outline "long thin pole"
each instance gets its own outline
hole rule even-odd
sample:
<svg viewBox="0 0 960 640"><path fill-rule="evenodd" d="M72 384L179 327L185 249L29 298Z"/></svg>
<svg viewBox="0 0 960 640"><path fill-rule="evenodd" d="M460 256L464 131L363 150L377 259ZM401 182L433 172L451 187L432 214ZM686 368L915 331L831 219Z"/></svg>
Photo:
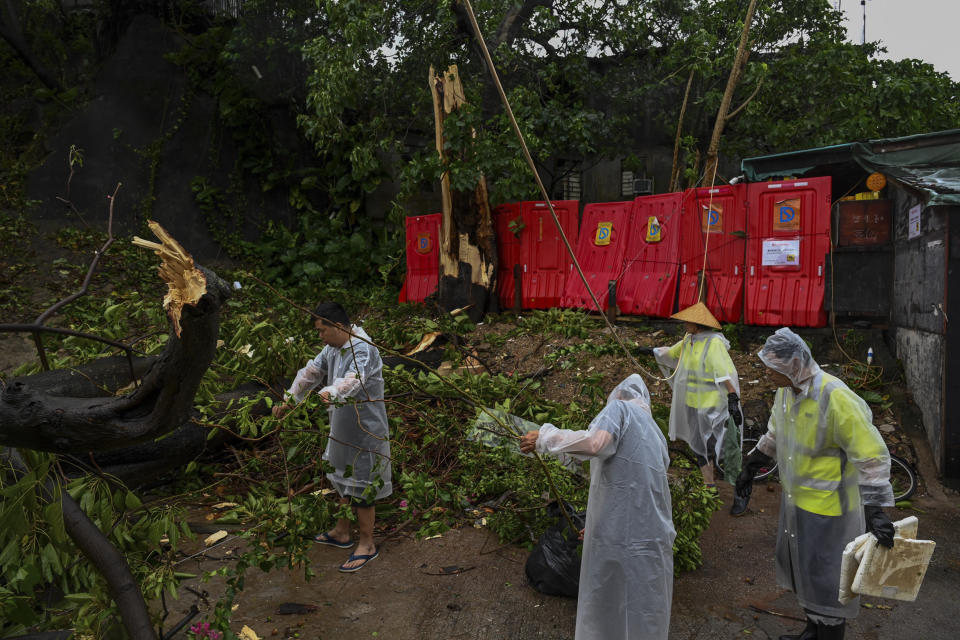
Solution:
<svg viewBox="0 0 960 640"><path fill-rule="evenodd" d="M476 19L470 0L463 0L472 27L483 54L495 86L498 92L514 131L518 139L525 158L531 170L556 227L579 276L591 298L597 311L601 314L612 335L628 358L633 366L651 378L660 379L645 369L632 355L607 317L602 312L601 306L587 280L576 257L573 249L562 227L534 162L501 83L497 72Z"/></svg>

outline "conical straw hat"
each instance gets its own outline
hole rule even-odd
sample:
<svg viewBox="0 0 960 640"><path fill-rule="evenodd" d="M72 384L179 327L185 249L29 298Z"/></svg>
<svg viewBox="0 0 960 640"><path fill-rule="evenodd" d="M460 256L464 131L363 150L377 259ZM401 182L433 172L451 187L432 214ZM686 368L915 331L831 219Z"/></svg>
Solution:
<svg viewBox="0 0 960 640"><path fill-rule="evenodd" d="M704 303L699 302L670 316L671 318L685 322L689 322L718 329L721 329L721 325L715 318Z"/></svg>

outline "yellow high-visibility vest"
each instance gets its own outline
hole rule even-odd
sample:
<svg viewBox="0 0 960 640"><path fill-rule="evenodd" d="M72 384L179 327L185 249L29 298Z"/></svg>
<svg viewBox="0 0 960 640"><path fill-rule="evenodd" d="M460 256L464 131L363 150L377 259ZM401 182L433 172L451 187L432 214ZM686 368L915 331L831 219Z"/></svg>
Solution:
<svg viewBox="0 0 960 640"><path fill-rule="evenodd" d="M844 513L844 505L859 504L858 483L842 482L845 475L857 473L850 459L861 460L889 455L885 445L874 426L864 419L864 412L858 405L862 400L834 376L823 373L819 385L819 393L807 395L798 401L794 394L784 389L779 390L775 402L783 404L784 419L791 424L775 424L778 447L778 462L784 468L789 467L788 477L792 478L791 486L784 487L797 507L819 515L838 516ZM781 455L782 449L790 452Z"/></svg>
<svg viewBox="0 0 960 640"><path fill-rule="evenodd" d="M678 366L684 368L687 373L685 401L688 407L699 408L713 407L725 403L725 399L721 397L721 391L716 382L717 378L728 377L734 368L731 360L721 340L713 339L692 341L685 339L671 346L668 352L670 358L679 359Z"/></svg>

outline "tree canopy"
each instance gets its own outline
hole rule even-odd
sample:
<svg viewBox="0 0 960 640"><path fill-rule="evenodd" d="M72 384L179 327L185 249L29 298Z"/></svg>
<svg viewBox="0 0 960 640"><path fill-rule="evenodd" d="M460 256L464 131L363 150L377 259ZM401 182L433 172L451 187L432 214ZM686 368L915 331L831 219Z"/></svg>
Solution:
<svg viewBox="0 0 960 640"><path fill-rule="evenodd" d="M8 72L0 79L0 227L13 256L25 251L23 218L6 217L31 210L21 184L45 153L43 138L81 108L95 109L93 78L134 14L148 11L176 36L181 48L167 57L179 67L189 94L210 100L217 134L231 140L228 189L199 174L189 184L200 212L230 228L246 188L283 194L294 224L281 224L265 211L258 242L234 242L228 249L258 277L239 269L224 274L245 286L229 303L223 344L205 336L214 365L177 409L197 411L196 424L261 449L238 463L234 522L266 522L239 569L227 573L231 590L242 588L245 567L299 566L309 534L337 516L337 506L312 497L326 433L308 428L322 407L308 401L285 422L257 416L251 407L272 395L217 405L216 398L245 381L275 382L316 352L303 333L305 314L288 301L341 297L372 309L367 327L390 352L407 352L439 332L449 336L451 353L475 327L465 314L432 318L394 304L402 249L402 217L428 199L445 171L454 189L468 191L484 176L492 203L540 197L480 53L462 0L290 0L247 0L238 15L211 15L205 3L99 2L77 12L64 2L0 1L0 61ZM478 0L472 5L522 132L551 193L570 168L672 146L683 103L689 102L679 127L688 184L695 184L745 21L746 0ZM747 58L719 150L727 159L870 138L899 136L960 126L959 84L920 60L881 61L879 45L846 43L839 16L826 0L761 0L750 30ZM604 389L591 367L577 383L577 400L563 404L538 394L540 374L462 373L452 377L398 368L388 382L392 396L425 403L393 407L396 422L413 425L397 448L398 482L424 535L440 531L467 505L515 492L516 513L491 515L491 525L504 540L519 539L542 506L542 486L516 458L464 438L464 425L474 423L477 406L495 406L539 422L550 418L583 427L602 402ZM61 506L46 480L63 471L60 459L28 450L14 468L9 456L0 479L5 528L0 537L0 618L11 621L4 631L25 632L42 613L41 627L63 625L76 613L87 630L109 626L111 598L89 568L73 561ZM149 505L93 473L78 461L62 487L130 559L144 595L155 599L178 584L172 547L186 527L167 506ZM76 324L116 340L137 336L146 354L162 354L167 339L157 302L139 294L150 285L123 285L123 277L141 271L129 255L115 266L106 300L81 307ZM494 349L512 340L563 339L544 366L566 369L576 360L610 356L618 347L590 337L592 319L582 312L543 311L487 339ZM673 502L679 514L689 508L678 544L679 566L697 566L697 540L714 502L685 478ZM437 154L428 72L457 65L466 100L444 123L445 161ZM56 343L60 365L70 368L101 354L97 345L79 348L67 338ZM574 477L561 476L565 491L583 502L586 487ZM68 603L46 612L38 598L60 594ZM184 472L186 485L202 486L195 463ZM82 167L82 154L71 152L68 170ZM389 205L371 195L390 186ZM8 438L5 444L30 448L29 440ZM472 405L452 382L472 391ZM0 310L14 307L9 296L0 298ZM229 619L229 601L216 614ZM662 422L666 405L653 407Z"/></svg>
<svg viewBox="0 0 960 640"><path fill-rule="evenodd" d="M246 1L238 15L212 16L187 2L171 15L150 4L107 3L81 15L38 3L11 0L0 18L0 33L9 45L0 52L13 65L3 85L4 96L23 95L24 82L32 82L56 101L50 79L67 87L84 85L77 60L106 55L105 25L118 30L135 10L152 10L182 35L184 47L175 57L197 90L217 99L219 123L236 143L235 182L258 183L263 191L281 190L302 222L290 228L269 227L260 246L246 248L272 265L275 276L296 280L324 271L349 282L357 269L338 260L344 252L364 254L386 270L399 249L402 216L429 200L443 172L448 170L453 188L469 188L485 175L492 203L539 197L469 25L463 0L286 2ZM526 141L551 194L570 168L672 147L688 79L691 91L680 128L688 185L699 180L697 158L705 152L745 17L744 0L653 0L642 2L563 0L478 0L472 4ZM827 0L763 0L758 3L748 43L748 55L719 150L729 167L739 157L870 138L899 136L955 127L960 123L957 83L920 60L882 61L879 45L846 43L840 15ZM446 123L446 145L458 150L442 167L433 144L433 115L427 81L428 68L443 69L458 65L468 105ZM220 216L231 205L200 175L193 184L199 207ZM299 140L276 126L278 109L297 121ZM23 121L7 117L4 139L22 138ZM370 194L385 187L393 209L379 202L371 212ZM2 170L12 175L13 158L6 157Z"/></svg>

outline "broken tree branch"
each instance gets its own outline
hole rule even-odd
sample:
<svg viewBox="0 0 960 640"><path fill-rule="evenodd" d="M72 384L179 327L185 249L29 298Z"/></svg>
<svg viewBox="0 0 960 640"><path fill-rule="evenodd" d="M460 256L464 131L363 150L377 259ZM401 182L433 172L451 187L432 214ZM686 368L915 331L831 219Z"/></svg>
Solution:
<svg viewBox="0 0 960 640"><path fill-rule="evenodd" d="M745 99L743 103L735 109L729 113L726 117L727 120L731 119L734 117L749 104L758 93L761 87L763 82L763 78L761 77L758 82L757 85L752 93L749 97Z"/></svg>
<svg viewBox="0 0 960 640"><path fill-rule="evenodd" d="M188 421L192 410L195 393L216 352L220 308L230 295L229 286L214 273L193 265L193 259L157 224L158 236L165 240L158 251L166 261L159 271L166 278L169 290L165 300L173 329L164 351L145 375L139 388L122 397L84 398L55 396L31 385L30 377L13 381L0 395L0 445L29 448L41 451L76 454L91 451L105 451L149 441L166 434Z"/></svg>
<svg viewBox="0 0 960 640"><path fill-rule="evenodd" d="M60 501L62 509L65 531L105 581L112 598L117 605L123 625L131 638L152 640L156 638L144 598L125 558L83 511L77 503L62 486L56 472L51 471L38 489L48 501ZM5 456L13 470L15 477L21 477L31 471L18 451L10 450Z"/></svg>
<svg viewBox="0 0 960 640"><path fill-rule="evenodd" d="M162 243L151 242L135 236L132 241L134 245L153 250L161 259L161 265L158 269L158 273L168 286L168 292L164 299L163 304L174 327L175 333L179 337L181 333L180 318L184 304L193 305L206 293L206 280L202 272L196 268L192 258L175 239L170 236L157 222L149 221L148 225Z"/></svg>

